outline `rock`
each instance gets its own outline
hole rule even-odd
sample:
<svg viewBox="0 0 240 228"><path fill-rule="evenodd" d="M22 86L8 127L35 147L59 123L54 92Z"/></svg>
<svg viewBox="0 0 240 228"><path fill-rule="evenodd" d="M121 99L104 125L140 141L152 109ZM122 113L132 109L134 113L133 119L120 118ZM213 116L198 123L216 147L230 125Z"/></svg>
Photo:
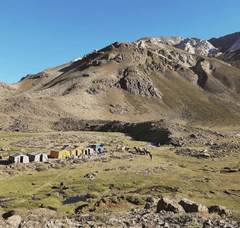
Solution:
<svg viewBox="0 0 240 228"><path fill-rule="evenodd" d="M162 198L158 201L157 206L157 212L158 214L161 210L170 211L171 211L175 213L185 213L185 212L182 206L180 205L176 202L168 199L169 198Z"/></svg>
<svg viewBox="0 0 240 228"><path fill-rule="evenodd" d="M93 221L87 221L86 223L91 227L95 227L95 222Z"/></svg>
<svg viewBox="0 0 240 228"><path fill-rule="evenodd" d="M10 217L6 220L6 222L7 224L14 228L16 227L20 227L19 226L21 222L21 216L19 215L14 215Z"/></svg>
<svg viewBox="0 0 240 228"><path fill-rule="evenodd" d="M149 202L148 201L145 205L144 209L150 209L151 207L151 203Z"/></svg>
<svg viewBox="0 0 240 228"><path fill-rule="evenodd" d="M203 156L207 158L211 157L211 155L207 153L204 153Z"/></svg>
<svg viewBox="0 0 240 228"><path fill-rule="evenodd" d="M1 151L8 151L10 149L8 147L4 146L1 148Z"/></svg>
<svg viewBox="0 0 240 228"><path fill-rule="evenodd" d="M152 196L147 198L147 203L145 205L144 209L150 209L156 207L158 202L157 199L156 199Z"/></svg>
<svg viewBox="0 0 240 228"><path fill-rule="evenodd" d="M0 227L7 227L7 225L5 221L0 219Z"/></svg>
<svg viewBox="0 0 240 228"><path fill-rule="evenodd" d="M212 224L210 220L205 220L203 224L205 228L206 225L207 226L211 226Z"/></svg>
<svg viewBox="0 0 240 228"><path fill-rule="evenodd" d="M95 177L91 174L93 173L89 173L84 176L86 178L90 178L91 179Z"/></svg>
<svg viewBox="0 0 240 228"><path fill-rule="evenodd" d="M150 204L155 203L158 201L152 196L147 198L147 202L152 203Z"/></svg>
<svg viewBox="0 0 240 228"><path fill-rule="evenodd" d="M14 215L14 210L10 210L10 211L3 213L2 216L5 220Z"/></svg>
<svg viewBox="0 0 240 228"><path fill-rule="evenodd" d="M207 207L203 205L192 201L184 198L178 203L182 206L186 213L191 213L196 212L194 213L199 213L205 216L208 216L208 209Z"/></svg>
<svg viewBox="0 0 240 228"><path fill-rule="evenodd" d="M214 205L216 206L213 206L209 207L209 213L217 213L217 214L222 216L223 215L227 215L225 216L230 217L232 216L232 212L228 209L226 207L219 205L221 206Z"/></svg>
<svg viewBox="0 0 240 228"><path fill-rule="evenodd" d="M143 74L143 72L139 71L137 68L133 67L129 67L124 70L124 71L119 73L120 77L122 77L119 82L119 87L123 89L132 94L145 96L148 97L154 97L158 99L162 99L163 95L162 94L154 85L151 79Z"/></svg>

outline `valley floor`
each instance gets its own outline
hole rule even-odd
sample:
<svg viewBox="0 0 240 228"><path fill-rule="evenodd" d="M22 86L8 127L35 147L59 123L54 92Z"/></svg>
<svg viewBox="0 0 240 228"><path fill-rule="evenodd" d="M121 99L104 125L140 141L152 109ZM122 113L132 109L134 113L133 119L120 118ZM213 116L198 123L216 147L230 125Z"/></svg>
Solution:
<svg viewBox="0 0 240 228"><path fill-rule="evenodd" d="M6 224L12 220L20 221L24 227L30 227L34 224L40 224L44 227L71 227L152 227L160 226L179 227L189 226L210 227L226 225L226 227L238 227L240 220L240 170L239 135L233 132L226 134L214 133L211 142L197 144L193 139L201 137L196 134L191 135L192 141L181 139L183 143L176 147L172 145L156 146L146 141L135 141L129 136L122 133L96 132L68 132L34 133L20 133L0 134L0 143L2 160L0 160L0 213L3 217L0 221L0 226ZM44 163L12 164L4 164L10 154L17 152L25 153L32 151L37 151L49 154L52 148L61 147L65 144L76 145L100 144L104 144L105 154L97 155L79 160L51 159ZM176 214L163 210L156 214L157 202L163 197L178 202L185 198L208 207L216 205L222 205L232 212L221 217L217 214L185 213ZM152 155L152 161L149 155L134 154L134 147L148 148ZM128 147L131 151L116 151L116 145L122 145ZM145 208L147 203L151 198L155 199L150 208ZM64 188L60 188L60 183L64 183ZM200 136L204 139L204 133Z"/></svg>

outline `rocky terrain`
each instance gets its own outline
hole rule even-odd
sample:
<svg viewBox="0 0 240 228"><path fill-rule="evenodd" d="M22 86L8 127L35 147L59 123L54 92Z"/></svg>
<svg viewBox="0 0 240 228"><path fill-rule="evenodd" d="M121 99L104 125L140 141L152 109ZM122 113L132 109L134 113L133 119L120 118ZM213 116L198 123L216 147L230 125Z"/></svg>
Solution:
<svg viewBox="0 0 240 228"><path fill-rule="evenodd" d="M234 44L240 37L240 32L235 32L237 33L230 34L217 38L212 38L208 40L213 46L217 48L222 52L224 52L230 49L231 49L231 48Z"/></svg>
<svg viewBox="0 0 240 228"><path fill-rule="evenodd" d="M240 59L239 52L240 46L239 42L240 36L240 32L236 32L236 33L231 34L218 38L213 38L209 40L208 41L214 46L219 49L222 53L222 55L219 55L219 59L220 59L231 64L231 65L235 67L240 68L240 64L239 59Z"/></svg>
<svg viewBox="0 0 240 228"><path fill-rule="evenodd" d="M60 66L50 68L36 74L29 74L13 85L0 82L0 173L1 187L0 227L192 227L239 227L239 178L240 166L239 161L240 81L239 32L218 38L213 38L207 41L196 38L166 37L151 37L143 38L131 43L117 42ZM106 154L87 160L52 160L42 164L8 164L7 157L13 153L20 152L25 154L30 151L37 150L45 152L54 147L80 145L85 146L100 143L106 148ZM69 206L64 204L65 198L83 195L88 197L86 201ZM60 179L69 184L60 195L56 190ZM138 154L136 148L150 148L152 157ZM116 151L116 145L125 145L128 151ZM78 131L101 132L95 135L83 134ZM21 187L15 187L20 182Z"/></svg>
<svg viewBox="0 0 240 228"><path fill-rule="evenodd" d="M141 39L132 43L125 43L117 42L63 65L47 69L35 75L28 75L17 83L10 85L1 82L0 101L0 128L5 131L20 131L25 132L48 131L53 129L54 123L64 118L71 118L80 120L102 120L134 122L155 121L160 119L175 120L179 123L188 124L215 124L220 123L229 124L239 122L239 79L240 71L238 67L237 54L239 50L229 51L221 53L209 42L195 38L187 39L176 37L151 37ZM221 61L225 59L228 63Z"/></svg>
<svg viewBox="0 0 240 228"><path fill-rule="evenodd" d="M135 42L133 42L137 44L141 47L148 47L147 43L152 43L162 48L165 46L163 45L168 45L188 52L193 54L197 54L207 56L212 56L217 55L220 51L220 50L212 45L209 41L203 40L196 38L189 38L185 39L180 37L154 37L152 38L147 38L141 39Z"/></svg>
<svg viewBox="0 0 240 228"><path fill-rule="evenodd" d="M206 206L200 204L187 199L183 199L178 203L167 198L156 199L153 197L149 197L144 209L135 208L123 215L120 213L105 214L103 215L110 218L103 222L101 217L87 214L83 215L79 215L74 218L65 218L60 220L55 218L56 214L55 211L48 209L40 208L29 211L27 215L28 219L22 221L21 216L23 212L20 210L14 210L1 214L4 219L0 220L0 225L3 227L9 226L10 227L44 227L67 227L71 228L78 227L86 228L95 227L130 227L134 228L147 227L193 227L201 227L205 228L210 227L223 227L236 228L240 226L240 221L234 220L233 221L231 212L223 206L213 206L208 209ZM107 202L104 198L99 203L104 204ZM36 214L38 217L41 213L41 218L36 219Z"/></svg>
<svg viewBox="0 0 240 228"><path fill-rule="evenodd" d="M43 134L39 133L28 134L16 133L1 137L0 144L4 146L0 150L0 179L2 184L0 190L7 188L12 189L7 191L0 191L0 212L2 216L0 220L0 227L59 227L184 227L230 227L234 228L239 226L239 219L232 214L238 215L239 190L240 178L239 180L240 165L238 161L239 151L238 135L226 133L225 134L208 129L189 127L184 128L180 125L172 125L163 121L142 123L138 125L114 121L108 128L109 121L94 122L83 121L81 125L69 118L59 125L56 123L55 127L61 127L61 131ZM87 159L78 160L52 159L44 163L10 164L6 162L8 155L15 152L42 151L46 153L51 149L63 145L86 145L90 143L104 144L105 154ZM161 143L155 146L146 142L134 141L128 134L110 133L106 130L125 132L127 125L134 137L147 140L148 132L157 135L167 126L173 131L182 133L181 137L173 138L169 135L169 142L162 147ZM134 148L141 145L148 148L154 156L152 162L147 155L136 154ZM86 195L86 201L64 205L65 200L71 196L79 196ZM98 127L102 132L102 134L77 131L85 128L89 130L94 130ZM13 188L7 187L8 179L11 186L18 178L22 186ZM116 151L116 144L127 145L128 149L124 151ZM59 191L59 185L62 180L66 185L63 191ZM91 192L84 190L85 185L93 189ZM69 132L67 127L72 128L71 124L75 127L73 132ZM64 216L59 216L62 210L66 211ZM226 196L231 203L226 206ZM97 194L93 191L101 186ZM211 201L205 207L206 199ZM212 200L215 196L219 200ZM10 201L14 195L15 200ZM234 209L233 213L228 207ZM27 190L23 190L26 184ZM177 184L176 176L179 180ZM200 197L198 200L194 197Z"/></svg>

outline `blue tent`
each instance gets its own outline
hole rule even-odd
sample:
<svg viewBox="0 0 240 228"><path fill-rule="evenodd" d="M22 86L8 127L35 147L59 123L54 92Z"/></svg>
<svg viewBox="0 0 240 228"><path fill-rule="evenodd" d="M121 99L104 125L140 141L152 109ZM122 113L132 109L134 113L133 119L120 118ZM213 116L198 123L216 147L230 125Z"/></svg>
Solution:
<svg viewBox="0 0 240 228"><path fill-rule="evenodd" d="M104 148L102 146L96 145L89 145L88 147L93 149L95 151L93 152L99 153L103 153L104 152Z"/></svg>

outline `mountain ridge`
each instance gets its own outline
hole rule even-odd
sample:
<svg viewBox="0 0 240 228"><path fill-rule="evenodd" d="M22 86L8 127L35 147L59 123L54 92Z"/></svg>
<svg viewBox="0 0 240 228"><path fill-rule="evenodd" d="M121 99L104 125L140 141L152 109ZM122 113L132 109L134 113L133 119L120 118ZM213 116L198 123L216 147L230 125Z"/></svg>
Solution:
<svg viewBox="0 0 240 228"><path fill-rule="evenodd" d="M219 59L223 55L214 48L215 55L211 53L212 47L210 42L195 38L191 39L185 39L177 37L165 38L161 37L141 38L131 43L116 42L70 62L56 67L49 68L34 75L27 75L14 85L5 85L5 92L1 94L2 98L0 104L2 120L0 126L3 130L36 131L51 130L53 123L58 121L62 118L71 118L92 120L97 119L101 120L137 122L165 119L191 124L214 124L226 122L224 124L238 123L240 110L239 104L240 80L240 69Z"/></svg>

